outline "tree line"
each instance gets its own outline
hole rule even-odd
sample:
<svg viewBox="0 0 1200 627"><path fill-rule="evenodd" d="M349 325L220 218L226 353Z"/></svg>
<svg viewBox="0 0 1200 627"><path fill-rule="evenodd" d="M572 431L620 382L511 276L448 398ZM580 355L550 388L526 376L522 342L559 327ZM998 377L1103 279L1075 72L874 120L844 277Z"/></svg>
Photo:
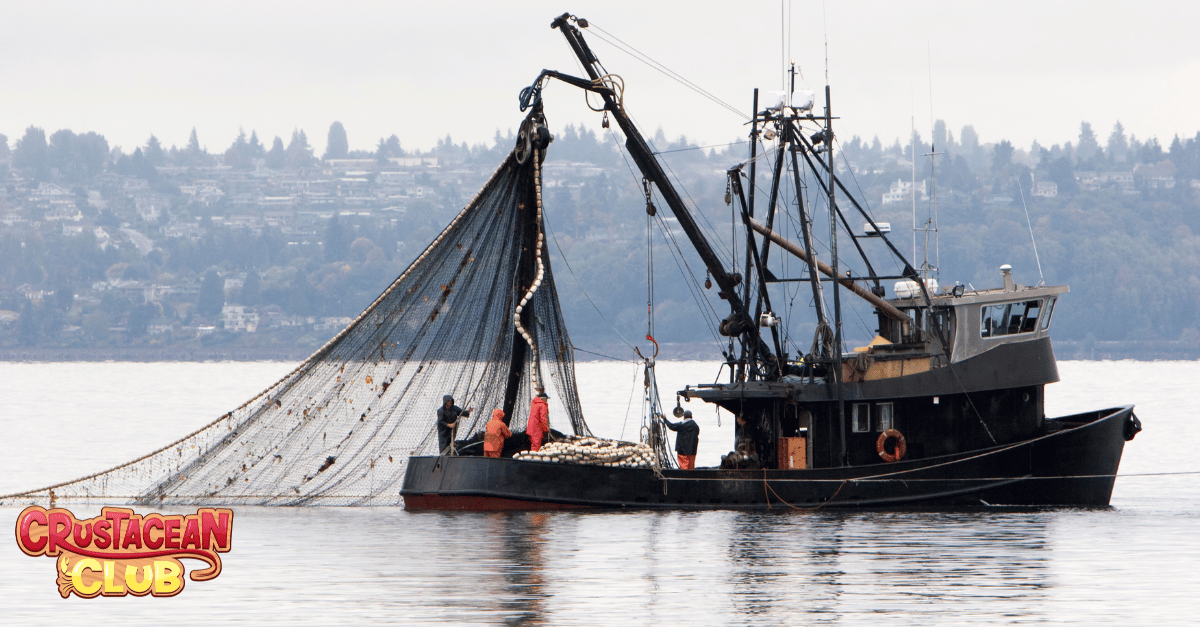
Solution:
<svg viewBox="0 0 1200 627"><path fill-rule="evenodd" d="M352 151L343 124L330 125L326 151L318 160L303 130L296 129L288 143L276 136L268 149L254 131L240 134L222 153L206 152L193 129L186 146L164 148L154 135L130 154L111 147L102 135L61 130L49 135L31 126L13 148L0 136L0 162L30 180L60 182L79 191L104 172L146 179L177 200L167 212L195 211L206 231L199 239L155 237L155 250L144 256L129 248L102 247L87 229L80 235L7 229L0 233L0 309L19 312L21 322L0 331L3 345L94 345L151 342L145 330L152 320L212 321L224 302L278 309L298 316L353 316L385 288L475 191L424 179L438 194L415 203L396 222L373 216L334 216L321 225L318 239L298 246L276 227L253 232L213 224L212 217L232 213L232 207L193 208L178 195L179 176L168 179L156 168L225 165L235 169L303 167L328 159L408 156L397 135L379 139L374 151ZM1081 123L1077 140L1060 145L1017 147L1005 140L984 143L969 124L954 134L939 120L928 141L916 134L906 143L852 137L841 144L843 176L879 219L906 225L911 206L881 205L879 198L897 178L909 180L914 154L922 177L932 181L933 165L922 156L935 151L943 283L959 281L981 287L996 285L1000 263L1013 263L1021 282L1068 283L1073 288L1056 314L1055 338L1079 341L1200 342L1200 205L1190 181L1200 178L1200 136L1174 139L1167 145L1130 136L1118 122L1103 144L1089 123ZM656 238L655 331L661 341L694 341L711 315L685 273L696 275L702 266L685 244L676 258L660 230L647 230L642 185L619 154L615 138L572 126L559 130L549 152L550 162L591 163L599 169L565 176L563 185L547 189L547 212L563 306L577 345L609 345L616 333L640 338L646 327L646 237ZM719 246L734 248L730 209L721 201L726 166L747 156L745 141L706 149L685 138L669 139L659 130L651 139ZM88 296L91 283L112 278L147 282L194 281L200 289L183 308L142 302L140 296L110 292ZM435 155L484 171L494 168L516 139L498 131L492 142L473 146L446 137L422 155ZM1174 173L1174 188L1152 188L1139 180L1134 193L1112 187L1082 190L1078 177L1083 172L1128 171L1167 164ZM1055 181L1058 197L1031 197L1034 181ZM115 229L127 218L92 210L88 219ZM36 303L14 290L25 284L52 295ZM164 224L143 224L134 216L131 227L152 235ZM223 278L245 276L241 288L226 292ZM794 332L796 346L807 346L803 323ZM809 305L802 297L793 303L799 320ZM849 335L870 338L867 322ZM62 329L79 327L72 340L63 340ZM909 240L898 227L897 242Z"/></svg>

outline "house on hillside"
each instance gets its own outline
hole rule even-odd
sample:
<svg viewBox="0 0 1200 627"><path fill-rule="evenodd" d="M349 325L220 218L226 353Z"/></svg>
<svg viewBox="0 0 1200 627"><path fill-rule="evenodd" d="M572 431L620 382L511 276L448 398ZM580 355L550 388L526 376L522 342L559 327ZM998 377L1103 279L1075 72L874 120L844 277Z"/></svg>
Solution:
<svg viewBox="0 0 1200 627"><path fill-rule="evenodd" d="M33 206L49 210L70 208L75 209L75 195L68 190L58 185L51 183L41 183L38 188L30 193L29 200Z"/></svg>
<svg viewBox="0 0 1200 627"><path fill-rule="evenodd" d="M20 227L27 226L29 223L28 219L24 218L18 211L7 211L0 219L0 224L10 227Z"/></svg>
<svg viewBox="0 0 1200 627"><path fill-rule="evenodd" d="M68 198L72 196L70 191L56 184L50 183L41 183L37 189L31 193L31 196L40 199L55 199Z"/></svg>
<svg viewBox="0 0 1200 627"><path fill-rule="evenodd" d="M166 238L181 238L185 237L194 241L198 240L205 234L206 229L195 223L189 222L181 222L162 227L161 230Z"/></svg>
<svg viewBox="0 0 1200 627"><path fill-rule="evenodd" d="M223 198L225 194L217 185L216 180L196 180L190 185L181 185L179 188L181 193L186 196L190 197L190 202L194 202L204 206L211 206Z"/></svg>
<svg viewBox="0 0 1200 627"><path fill-rule="evenodd" d="M882 199L882 204L888 204L902 202L912 202L914 194L914 184L910 181L904 181L899 179L892 184L888 193L883 194ZM922 180L916 188L917 200L927 200L926 181Z"/></svg>
<svg viewBox="0 0 1200 627"><path fill-rule="evenodd" d="M1133 172L1107 172L1099 174L1098 178L1101 184L1114 186L1124 193L1137 194L1134 183L1134 176Z"/></svg>
<svg viewBox="0 0 1200 627"><path fill-rule="evenodd" d="M59 221L64 221L79 222L83 218L82 214L78 208L72 205L57 205L53 206L46 211L43 218L48 222Z"/></svg>
<svg viewBox="0 0 1200 627"><path fill-rule="evenodd" d="M258 325L258 314L251 311L247 311L244 305L228 304L223 306L222 311L222 320L225 330L230 331L237 331L249 333L254 333Z"/></svg>
<svg viewBox="0 0 1200 627"><path fill-rule="evenodd" d="M169 198L165 196L156 194L146 194L135 197L135 206L138 214L144 221L154 221L158 219L161 214L169 210L171 206L171 202Z"/></svg>
<svg viewBox="0 0 1200 627"><path fill-rule="evenodd" d="M388 160L392 165L400 167L423 167L421 166L436 167L439 165L437 157L389 157Z"/></svg>
<svg viewBox="0 0 1200 627"><path fill-rule="evenodd" d="M1052 198L1057 196L1058 192L1058 188L1057 183L1050 181L1036 181L1033 186L1033 189L1030 194L1035 197L1039 197Z"/></svg>
<svg viewBox="0 0 1200 627"><path fill-rule="evenodd" d="M1156 164L1138 164L1132 174L1137 176L1141 180L1142 186L1148 189L1173 189L1176 184L1175 176L1176 169L1172 162L1167 159Z"/></svg>

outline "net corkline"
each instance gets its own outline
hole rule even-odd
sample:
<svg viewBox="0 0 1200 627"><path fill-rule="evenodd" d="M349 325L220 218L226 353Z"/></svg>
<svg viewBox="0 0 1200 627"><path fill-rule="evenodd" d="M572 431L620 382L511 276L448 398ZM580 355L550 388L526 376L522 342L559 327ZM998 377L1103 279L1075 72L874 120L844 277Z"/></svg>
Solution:
<svg viewBox="0 0 1200 627"><path fill-rule="evenodd" d="M344 329L283 378L237 408L200 429L156 451L106 471L40 489L0 497L0 505L90 501L183 505L397 505L409 455L437 455L436 414L444 394L452 395L459 407L475 409L457 422L458 438L481 433L494 408L510 407L512 432L524 431L532 398L540 386L549 394L550 428L563 433L590 436L579 405L572 349L560 308L541 223L540 150L522 161L514 149L462 211L391 285Z"/></svg>

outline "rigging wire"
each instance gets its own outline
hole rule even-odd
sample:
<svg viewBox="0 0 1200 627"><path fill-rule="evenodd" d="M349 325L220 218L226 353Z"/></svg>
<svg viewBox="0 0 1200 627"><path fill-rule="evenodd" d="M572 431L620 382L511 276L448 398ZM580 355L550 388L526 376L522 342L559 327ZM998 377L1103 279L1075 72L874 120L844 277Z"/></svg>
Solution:
<svg viewBox="0 0 1200 627"><path fill-rule="evenodd" d="M672 178L678 189L682 190L684 195L691 204L694 216L698 215L703 224L697 222L697 227L702 229L716 252L729 252L724 242L718 235L715 227L688 192L680 179L665 160L659 160L660 164L666 169L666 173ZM625 149L620 152L632 179L639 182L644 178L637 173L630 164ZM615 131L609 127L608 131L613 142L618 146L622 145L616 136ZM644 139L654 154L664 154L656 150L651 139ZM640 126L632 115L626 110L626 115L636 126Z"/></svg>
<svg viewBox="0 0 1200 627"><path fill-rule="evenodd" d="M703 96L715 102L741 117L746 118L745 114L736 108L726 103L700 87L639 50L630 45L614 35L597 26L593 22L591 25L595 32L600 33L596 36L603 41L665 75ZM669 164L663 163L670 175L683 191L691 205L704 221L707 230L712 234L714 227L703 212L699 210L699 206L682 185L678 177ZM680 149L661 151L655 150L650 140L647 140L655 154L660 155L675 152L679 152L702 149L702 147L692 147ZM862 189L861 185L858 181L843 152L840 156L845 161L859 191L860 195L862 194ZM763 150L756 158L763 159L769 163L772 159L773 155L772 151ZM731 239L733 246L732 250L728 250L724 251L732 254L736 264L736 242L737 238L735 234ZM781 0L781 12L783 12L783 19L781 19L781 29L785 28L784 22L786 21L787 13ZM711 237L711 240L718 246L722 248L726 248L723 241L718 237ZM674 245L678 248L678 243L674 241L669 229L664 227L664 231L671 240ZM856 312L860 322L863 326L864 330L869 331L865 322L862 318L860 313ZM827 81L828 83L828 52L826 52L825 68ZM687 273L690 282L696 282L695 277L690 275L690 267ZM736 145L743 142L733 142L733 143L715 146L716 147ZM636 179L636 175L629 166L627 158L626 164L632 174ZM788 286L784 285L784 290L785 294L789 293ZM781 61L784 65L784 72L786 72L786 59ZM893 265L898 266L899 264L897 260L893 259ZM786 40L788 39L782 30L781 35ZM597 61L597 65L603 69L603 66ZM828 46L827 35L826 37L826 51ZM699 299L706 303L707 299ZM796 296L792 296L792 302ZM689 286L689 290L693 286ZM831 179L830 184L833 184ZM786 84L784 88L786 91Z"/></svg>
<svg viewBox="0 0 1200 627"><path fill-rule="evenodd" d="M672 78L686 84L690 85L693 89L715 101L741 116L745 118L744 114L726 103L721 101L707 92L673 72L661 64L655 61L648 56L638 51L610 33L608 33L593 22L589 25L602 33L607 35L638 54L642 54L648 61L638 58L649 65L653 62L662 68L658 70L669 76L673 74ZM659 161L666 168L669 175L674 181L679 189L683 190L684 194L690 202L694 210L694 213L699 215L705 224L708 238L715 248L725 248L724 242L716 235L715 227L704 213L682 184L682 182L670 166L666 161ZM630 165L624 151L620 152L632 177L637 181L638 177L634 172ZM600 36L601 39L620 50L637 58L634 54L622 48ZM651 139L645 139L647 144L655 154L664 154L655 148ZM604 77L612 76L598 59L595 62L604 73ZM635 126L642 127L638 123L635 117L626 110L625 114ZM609 133L616 144L621 145L616 139L614 131L610 128ZM579 65L578 60L576 60L577 68ZM584 69L580 67L581 72ZM706 299L700 299L706 301Z"/></svg>
<svg viewBox="0 0 1200 627"><path fill-rule="evenodd" d="M624 362L627 363L640 363L636 361L620 358L579 348L572 343L571 346L572 350L582 352L601 357L611 360Z"/></svg>
<svg viewBox="0 0 1200 627"><path fill-rule="evenodd" d="M665 75L742 118L747 119L743 112L665 66L659 62L596 25L595 21L589 21L590 30L600 33L596 37L628 55Z"/></svg>
<svg viewBox="0 0 1200 627"><path fill-rule="evenodd" d="M703 222L703 226L697 222L697 226L703 228L706 232L705 234L714 248L724 249L725 245L718 236L716 226L710 221L708 217L700 208L698 203L693 199L680 178L674 171L666 160L659 160L659 162L666 170L666 172L674 182L677 189L681 190L689 202L693 210L693 215L698 215ZM656 150L651 139L646 139L646 142L652 150Z"/></svg>
<svg viewBox="0 0 1200 627"><path fill-rule="evenodd" d="M543 220L543 224L550 233L551 239L554 243L563 261L572 277L576 282L585 297L605 322L621 339L632 351L635 347L622 335L615 325L612 324L592 299L575 273L557 239L555 234L548 221Z"/></svg>
<svg viewBox="0 0 1200 627"><path fill-rule="evenodd" d="M863 318L862 313L857 307L849 307L854 313L860 325L860 330L867 335L873 335L873 330L872 323L868 323L867 319ZM797 229L798 218L789 214L785 214L788 219L782 224L792 226L793 229ZM814 244L821 244L824 242L817 238L815 231L810 237L812 237ZM821 279L822 283L830 282L833 279ZM795 295L791 298L794 302Z"/></svg>
<svg viewBox="0 0 1200 627"><path fill-rule="evenodd" d="M721 342L720 335L713 321L722 318L704 295L701 287L689 266L680 246L662 216L658 216L659 226L663 233L664 237L670 245L668 249L672 254L693 298L702 309L706 308L713 314L712 318L702 316L714 339L719 343Z"/></svg>
<svg viewBox="0 0 1200 627"><path fill-rule="evenodd" d="M628 419L632 406L632 400L637 388L637 375L640 373L638 368L633 369L634 375L633 381L631 385L631 390L624 419L622 425L621 432L619 438L624 440L624 432L627 425Z"/></svg>
<svg viewBox="0 0 1200 627"><path fill-rule="evenodd" d="M777 213L777 217L782 216L779 223L781 227L778 231L783 231L789 226L797 231L801 230L798 224L798 217L790 212L781 210ZM788 204L792 202L791 188L794 183L789 179L781 181L780 194L786 197L784 203ZM856 309L852 308L856 317L860 328L863 333L869 335L872 333L872 328L868 322L863 317L861 312ZM811 236L815 245L820 245L821 249L828 250L826 242L818 237L819 229L813 229L813 233ZM794 300L798 295L798 291L794 295L789 286L785 285L783 289L786 296L788 296L789 310L794 306ZM790 328L785 328L785 333L789 333L789 336L783 341L786 343L791 343L790 337ZM808 170L804 169L801 175L806 181L808 176ZM812 192L806 184L804 191L806 196ZM798 190L794 196L798 203L800 195L801 195ZM764 196L766 196L765 191L761 186L756 186L756 188L764 191ZM849 165L847 160L847 169L853 172ZM838 229L845 229L839 225ZM788 276L785 269L784 276ZM791 286L798 290L798 286ZM814 217L817 212L812 212ZM853 238L853 233L848 234ZM809 305L815 306L814 302ZM812 219L809 224L813 224ZM786 261L780 263L786 264ZM842 156L845 159L844 153Z"/></svg>
<svg viewBox="0 0 1200 627"><path fill-rule="evenodd" d="M710 93L684 78L680 75L620 39L614 35L597 26L593 22L591 26L600 33L597 37L616 48L667 76L715 102L744 118L747 118L741 111L718 99ZM723 252L731 254L736 268L736 261L737 257L736 252L737 248L736 243L737 239L736 234L731 238L732 246L732 250L725 246L723 240L718 237L712 237L715 233L715 226L713 226L705 213L699 210L699 206L682 185L678 176L668 163L662 162L669 174L673 180L683 192L692 206L696 213L700 215L710 239L717 247L725 249ZM695 150L701 149L704 147L691 147L679 149L660 151L656 150L651 140L646 140L656 155ZM697 283L697 279L691 275L690 266L685 270L687 260L683 260L683 267L679 268L685 275L689 283L689 290L693 290L693 284ZM755 159L762 159L768 163L772 161L774 156L773 151L762 150ZM844 154L840 155L847 165L847 168L850 172L861 195L862 191L861 185L854 176L853 171ZM664 224L663 229L666 236L678 251L679 246L670 231ZM860 313L856 312L860 323L865 331L869 331L868 326ZM632 176L636 179L637 177L626 158L626 164ZM719 147L737 145L744 142L734 142L727 144L711 147ZM648 314L652 314L652 294L651 296L651 303L648 303ZM707 304L711 307L707 300L701 297L696 300ZM826 75L828 79L828 54L826 54ZM790 294L789 286L785 284L784 289L785 294ZM598 61L595 64L603 69L603 65ZM790 298L793 302L798 292ZM679 266L681 259L677 257L676 261ZM784 60L784 69L786 72L786 60ZM894 265L899 265L897 261L893 260ZM757 185L760 191L766 192ZM748 163L751 160L747 159L744 163ZM784 10L781 2L781 11ZM647 263L652 264L652 259ZM671 252L675 256L675 250ZM698 284L694 287L698 290ZM694 298L697 295L693 293ZM652 320L650 323L652 329ZM831 179L830 184L833 184ZM837 289L836 282L835 289Z"/></svg>
<svg viewBox="0 0 1200 627"><path fill-rule="evenodd" d="M748 143L747 139L739 141L715 145L699 146L677 149L659 151L652 153L657 155L697 150L712 148L719 148L740 145Z"/></svg>
<svg viewBox="0 0 1200 627"><path fill-rule="evenodd" d="M1023 187L1020 175L1017 179L1023 207L1024 209L1033 248L1038 267L1040 280L1039 285L1045 285L1044 275L1042 271L1040 260L1035 241L1030 217L1024 196Z"/></svg>
<svg viewBox="0 0 1200 627"><path fill-rule="evenodd" d="M684 277L693 297L702 309L706 307L713 313L714 318L702 317L715 339L720 343L720 336L712 320L721 318L707 299L703 297L703 293L698 291L699 285L682 255L682 251L663 221L663 229L667 239L675 248L669 248L681 273ZM619 151L632 178L639 179L630 164L625 151ZM659 215L659 221L664 219ZM610 135L614 132L609 129ZM678 257L675 256L678 250ZM692 289L695 283L695 290Z"/></svg>

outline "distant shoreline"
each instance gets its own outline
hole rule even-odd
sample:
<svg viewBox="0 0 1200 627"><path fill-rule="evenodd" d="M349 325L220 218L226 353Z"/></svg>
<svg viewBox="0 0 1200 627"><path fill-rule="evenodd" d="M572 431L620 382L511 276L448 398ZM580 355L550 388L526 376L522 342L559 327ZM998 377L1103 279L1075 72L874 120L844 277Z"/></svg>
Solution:
<svg viewBox="0 0 1200 627"><path fill-rule="evenodd" d="M178 362L257 361L301 362L313 353L312 348L258 347L239 347L226 345L218 347L110 347L88 348L0 348L0 362ZM1058 360L1102 361L1109 360L1162 361L1185 361L1200 360L1200 346L1180 341L1117 342L1116 341L1054 341L1054 349ZM665 343L660 346L659 359L680 361L685 360L724 361L720 351L710 343ZM626 345L616 345L578 347L574 358L579 362L619 360L636 361L636 356ZM643 354L652 353L653 346L639 346Z"/></svg>

